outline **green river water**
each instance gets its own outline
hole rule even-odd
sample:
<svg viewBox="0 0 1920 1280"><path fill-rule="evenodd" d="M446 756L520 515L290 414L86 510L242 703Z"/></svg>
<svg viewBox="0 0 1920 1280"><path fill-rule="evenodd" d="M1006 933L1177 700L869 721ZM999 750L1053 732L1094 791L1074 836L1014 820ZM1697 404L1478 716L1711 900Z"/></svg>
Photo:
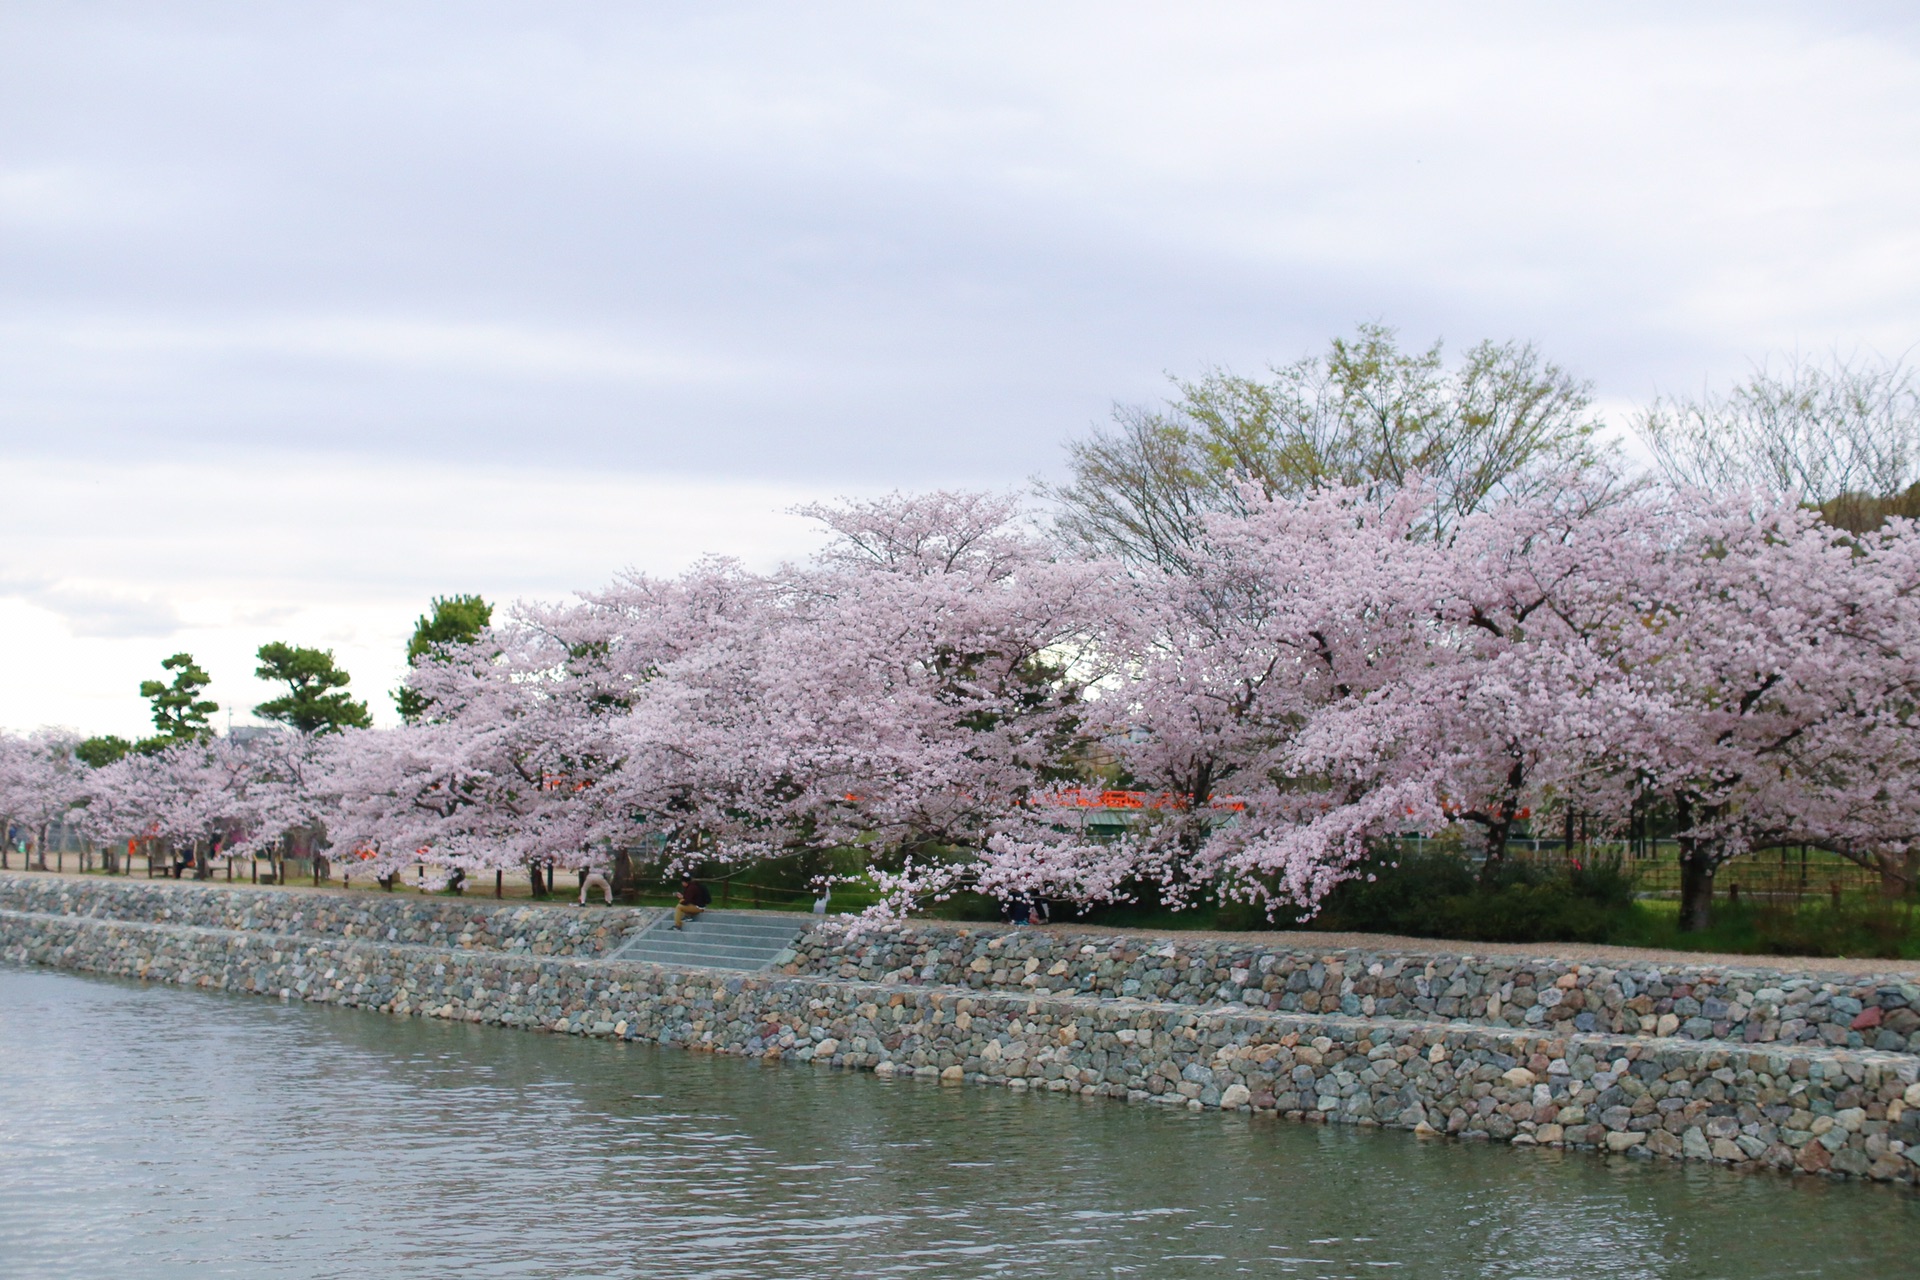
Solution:
<svg viewBox="0 0 1920 1280"><path fill-rule="evenodd" d="M0 1277L536 1277L1094 1276L1717 1277L1920 1277L1920 1196L1894 1188L1753 1175L1640 1160L1416 1140L1406 1133L1298 1126L1275 1120L918 1082L128 983L0 967Z"/></svg>

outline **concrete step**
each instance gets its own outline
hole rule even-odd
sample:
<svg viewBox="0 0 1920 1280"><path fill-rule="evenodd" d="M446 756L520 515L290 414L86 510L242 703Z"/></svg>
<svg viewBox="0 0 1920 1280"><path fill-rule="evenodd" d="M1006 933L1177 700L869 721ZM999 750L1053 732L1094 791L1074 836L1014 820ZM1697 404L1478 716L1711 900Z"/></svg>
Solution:
<svg viewBox="0 0 1920 1280"><path fill-rule="evenodd" d="M672 941L650 939L636 942L632 948L617 957L623 960L664 958L670 956L696 963L707 957L757 963L764 962L785 948L786 943L764 946L723 945L708 943L679 943Z"/></svg>
<svg viewBox="0 0 1920 1280"><path fill-rule="evenodd" d="M679 930L674 930L668 915L622 945L608 958L686 967L701 967L747 971L763 969L782 951L790 947L811 921L803 917L788 917L710 910L690 920Z"/></svg>
<svg viewBox="0 0 1920 1280"><path fill-rule="evenodd" d="M767 920L761 917L745 917L722 916L712 911L689 919L680 932L722 932L742 936L792 936L805 928L811 918L797 916L790 920ZM672 929L671 918L668 914L665 927Z"/></svg>

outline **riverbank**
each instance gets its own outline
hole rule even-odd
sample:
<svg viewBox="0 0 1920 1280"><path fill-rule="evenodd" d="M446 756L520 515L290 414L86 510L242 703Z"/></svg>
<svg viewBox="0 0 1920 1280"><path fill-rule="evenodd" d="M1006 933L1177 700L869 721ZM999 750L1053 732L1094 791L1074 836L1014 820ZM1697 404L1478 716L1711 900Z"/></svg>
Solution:
<svg viewBox="0 0 1920 1280"><path fill-rule="evenodd" d="M1912 1183L1920 1171L1920 995L1910 973L1848 974L1644 961L1617 966L1574 959L1329 947L1319 934L1309 949L1261 935L1202 939L922 924L851 937L799 917L796 943L771 972L746 974L660 967L608 958L653 912L512 905L408 895L322 895L250 888L21 874L0 876L0 956L13 961L502 1026L647 1040L695 1049L1177 1106L1254 1110L1305 1121L1405 1128L1426 1135L1602 1150Z"/></svg>

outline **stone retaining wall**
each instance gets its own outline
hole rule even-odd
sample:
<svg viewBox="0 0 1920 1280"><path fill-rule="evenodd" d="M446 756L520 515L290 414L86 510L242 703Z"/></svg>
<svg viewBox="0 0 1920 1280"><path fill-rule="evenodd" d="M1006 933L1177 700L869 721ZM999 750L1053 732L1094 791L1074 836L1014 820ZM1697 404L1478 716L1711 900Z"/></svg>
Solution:
<svg viewBox="0 0 1920 1280"><path fill-rule="evenodd" d="M573 1034L641 1039L706 1051L797 1060L954 1083L971 1081L1199 1108L1255 1110L1308 1121L1409 1128L1423 1134L1624 1152L1912 1183L1920 1172L1920 1059L1910 1053L1811 1045L1756 1046L1548 1028L1283 1010L1122 996L1009 990L781 972L743 975L495 949L410 944L343 932L301 935L150 920L117 920L79 884L74 904L96 909L58 913L0 909L0 958L186 985Z"/></svg>
<svg viewBox="0 0 1920 1280"><path fill-rule="evenodd" d="M559 956L602 956L660 913L652 909L584 912L563 906L514 905L404 893L374 895L292 891L204 882L102 878L81 880L34 874L0 875L0 909L293 935L372 939L381 941Z"/></svg>
<svg viewBox="0 0 1920 1280"><path fill-rule="evenodd" d="M801 940L785 972L1015 993L1120 996L1203 1006L1236 1005L1287 1012L1471 1022L1496 1027L1758 1044L1821 1045L1920 1054L1920 987L1907 975L1844 978L1770 969L1639 963L1622 966L1509 956L1437 955L1277 946L1242 940L1185 940L912 922L852 939L821 929Z"/></svg>

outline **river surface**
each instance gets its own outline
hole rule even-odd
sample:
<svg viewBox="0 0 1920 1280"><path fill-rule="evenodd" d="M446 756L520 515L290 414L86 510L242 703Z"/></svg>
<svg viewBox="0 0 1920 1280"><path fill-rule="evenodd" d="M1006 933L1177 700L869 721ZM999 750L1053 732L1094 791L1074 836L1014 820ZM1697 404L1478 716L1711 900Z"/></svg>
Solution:
<svg viewBox="0 0 1920 1280"><path fill-rule="evenodd" d="M1920 1196L1897 1188L1748 1175L1629 1159L1416 1140L1406 1133L1311 1127L1243 1115L1177 1112L1067 1096L880 1080L874 1076L83 977L0 967L0 1277L549 1277L1080 1276L1733 1277L1844 1276L1853 1280L1920 1275Z"/></svg>

